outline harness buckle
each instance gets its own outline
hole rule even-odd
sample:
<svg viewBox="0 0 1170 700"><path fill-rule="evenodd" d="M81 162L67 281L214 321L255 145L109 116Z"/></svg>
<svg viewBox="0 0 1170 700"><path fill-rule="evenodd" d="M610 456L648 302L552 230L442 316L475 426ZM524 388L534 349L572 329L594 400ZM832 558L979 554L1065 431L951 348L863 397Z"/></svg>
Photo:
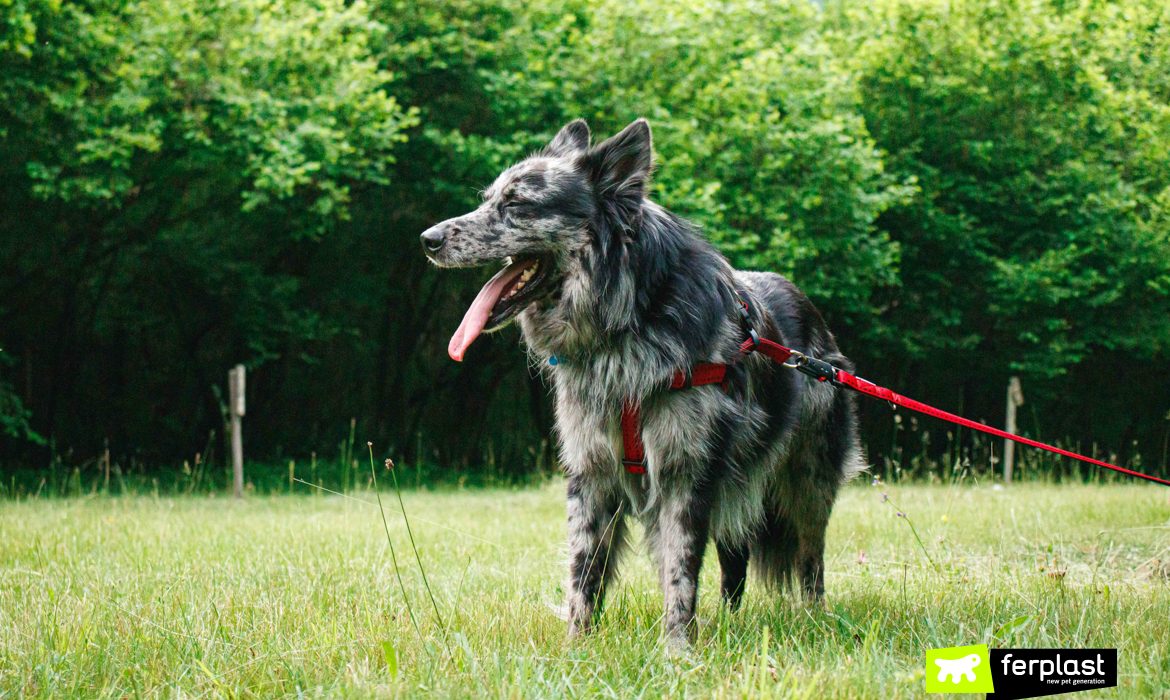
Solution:
<svg viewBox="0 0 1170 700"><path fill-rule="evenodd" d="M735 294L737 305L737 309L741 325L743 329L748 335L752 343L750 351L756 350L760 344L760 339L758 334L751 323L750 308L748 304L737 291Z"/></svg>

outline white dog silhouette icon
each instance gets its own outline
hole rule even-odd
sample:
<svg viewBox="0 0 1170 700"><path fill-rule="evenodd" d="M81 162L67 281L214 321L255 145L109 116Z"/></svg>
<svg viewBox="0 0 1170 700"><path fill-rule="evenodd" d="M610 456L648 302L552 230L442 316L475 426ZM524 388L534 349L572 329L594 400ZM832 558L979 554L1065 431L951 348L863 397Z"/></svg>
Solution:
<svg viewBox="0 0 1170 700"><path fill-rule="evenodd" d="M968 681L976 681L976 676L973 669L981 662L980 654L970 654L962 658L951 660L935 659L934 663L940 668L937 678L938 682L944 682L948 676L953 684L960 684L960 679L964 678Z"/></svg>

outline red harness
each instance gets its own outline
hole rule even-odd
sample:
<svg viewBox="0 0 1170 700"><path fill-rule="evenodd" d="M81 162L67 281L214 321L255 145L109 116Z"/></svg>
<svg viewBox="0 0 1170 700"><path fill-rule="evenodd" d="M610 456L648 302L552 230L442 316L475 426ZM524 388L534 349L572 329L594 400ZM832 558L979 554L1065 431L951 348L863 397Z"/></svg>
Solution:
<svg viewBox="0 0 1170 700"><path fill-rule="evenodd" d="M740 300L745 328L750 337L740 345L740 352L745 355L755 352L760 352L775 362L836 386L845 387L914 411L1002 438L1045 450L1134 477L1169 486L1169 480L1138 472L992 427L936 408L903 396L836 367L827 362L809 356L770 340L760 338L747 322L747 304ZM641 437L641 420L639 407L628 400L623 406L620 419L623 447L622 463L629 474L646 474L645 453ZM725 384L728 364L701 363L694 366L689 374L681 370L675 373L670 386L671 390L680 390L702 385Z"/></svg>
<svg viewBox="0 0 1170 700"><path fill-rule="evenodd" d="M644 448L641 438L641 423L639 406L628 400L623 406L620 419L623 445L623 454L622 463L630 474L642 474L646 473ZM681 370L675 372L670 386L670 390L680 390L698 386L725 383L728 364L700 363L694 366L689 374ZM744 356L757 350L777 363L788 365L788 361L796 355L806 357L784 346L767 339L759 339L753 331L750 338L741 344L740 351ZM827 374L816 377L820 381L826 381L831 377Z"/></svg>

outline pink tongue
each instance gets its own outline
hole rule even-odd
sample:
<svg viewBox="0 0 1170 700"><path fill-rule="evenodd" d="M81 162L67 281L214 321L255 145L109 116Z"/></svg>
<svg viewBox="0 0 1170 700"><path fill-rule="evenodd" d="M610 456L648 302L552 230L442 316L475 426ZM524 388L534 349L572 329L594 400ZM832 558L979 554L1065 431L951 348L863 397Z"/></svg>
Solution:
<svg viewBox="0 0 1170 700"><path fill-rule="evenodd" d="M499 272L486 283L466 312L462 322L449 341L448 350L449 356L456 361L462 361L467 348L473 343L482 332L494 307L511 282L529 265L531 261L522 261L510 265Z"/></svg>

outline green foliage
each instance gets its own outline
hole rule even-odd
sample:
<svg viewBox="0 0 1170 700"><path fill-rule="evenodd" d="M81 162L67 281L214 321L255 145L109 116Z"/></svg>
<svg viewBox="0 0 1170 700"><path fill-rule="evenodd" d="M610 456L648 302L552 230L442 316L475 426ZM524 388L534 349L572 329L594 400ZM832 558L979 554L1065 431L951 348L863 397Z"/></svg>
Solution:
<svg viewBox="0 0 1170 700"><path fill-rule="evenodd" d="M32 56L32 50L37 38L38 17L50 12L60 11L60 0L0 0L0 55L12 53L27 59Z"/></svg>
<svg viewBox="0 0 1170 700"><path fill-rule="evenodd" d="M301 263L315 241L348 220L354 189L389 184L395 149L418 118L386 91L394 76L379 66L372 48L382 43L386 27L370 19L365 4L329 0L309 3L167 1L110 2L45 6L33 15L37 40L0 56L0 123L4 123L0 192L5 207L26 215L0 224L0 253L13 263L0 284L10 328L40 378L49 431L101 430L104 435L189 441L191 417L203 425L199 444L218 421L206 387L220 381L221 369L241 360L258 366L299 345L339 333L339 323L324 317L302 297ZM95 414L120 414L126 429L106 420L81 428ZM80 411L61 411L62 402L81 403ZM43 329L40 318L54 318L55 328ZM167 390L178 380L181 392Z"/></svg>
<svg viewBox="0 0 1170 700"><path fill-rule="evenodd" d="M39 444L43 444L43 438L30 428L28 420L31 416L30 411L25 407L14 387L0 375L0 436L4 436L32 441ZM8 367L10 360L0 347L0 372Z"/></svg>
<svg viewBox="0 0 1170 700"><path fill-rule="evenodd" d="M1041 376L1061 375L1100 351L1120 351L1137 360L1163 356L1170 340L1170 242L1166 206L1170 192L1170 106L1166 99L1170 61L1166 45L1170 13L1164 4L1144 2L943 3L893 0L870 4L842 3L827 12L836 19L835 41L859 72L866 121L898 177L919 181L923 196L890 212L881 224L903 248L903 291L887 321L902 331L903 350L921 357L938 350L962 353L978 350L1015 369Z"/></svg>
<svg viewBox="0 0 1170 700"><path fill-rule="evenodd" d="M43 200L57 199L84 207L117 208L137 204L145 189L165 184L181 184L167 192L168 205L185 216L222 191L238 201L242 212L294 218L288 234L313 236L347 215L350 182L386 183L394 145L404 139L401 131L417 121L384 90L392 75L378 68L370 49L384 35L384 28L369 19L363 3L202 2L175 0L162 3L122 3L90 16L74 5L59 11L39 30L47 37L28 56L9 57L24 79L6 81L11 120L18 126L11 139L32 153L26 165L34 193Z"/></svg>
<svg viewBox="0 0 1170 700"><path fill-rule="evenodd" d="M527 114L528 101L556 105L560 114L540 114L543 129L578 115L587 118L600 139L639 115L650 118L661 163L656 182L657 197L669 207L695 220L737 265L751 269L770 269L793 276L831 313L847 320L870 315L879 290L896 285L898 249L873 223L880 212L911 195L910 180L899 182L884 174L882 160L866 130L852 78L819 35L819 17L814 5L801 0L743 5L730 13L722 2L690 3L665 9L661 2L647 1L550 4L535 14L538 42L527 41L524 68L492 78L519 103L507 103L511 113Z"/></svg>
<svg viewBox="0 0 1170 700"><path fill-rule="evenodd" d="M216 450L223 433L213 387L237 361L250 367L249 453L261 457L303 456L347 434L351 419L412 461L479 468L510 477L552 464L546 389L523 367L511 331L480 340L469 363L447 362L442 348L486 271L433 273L418 251L417 234L436 220L466 211L501 168L544 144L562 123L580 115L603 138L639 115L651 119L659 161L655 199L696 221L737 266L787 273L817 302L863 375L988 422L1000 423L1006 375L1022 373L1029 400L1027 430L1043 437L1090 436L1124 458L1165 451L1167 397L1143 388L1170 382L1170 33L1169 9L1148 0L832 2L667 3L660 0L404 0L260 2L7 0L0 18L0 208L21 216L0 218L0 338L32 379L6 415L25 416L51 441L90 455L108 437L116 454L150 461ZM863 414L874 463L887 456L888 413ZM1069 394L1095 397L1079 411L1065 410ZM933 458L969 437L930 442Z"/></svg>

